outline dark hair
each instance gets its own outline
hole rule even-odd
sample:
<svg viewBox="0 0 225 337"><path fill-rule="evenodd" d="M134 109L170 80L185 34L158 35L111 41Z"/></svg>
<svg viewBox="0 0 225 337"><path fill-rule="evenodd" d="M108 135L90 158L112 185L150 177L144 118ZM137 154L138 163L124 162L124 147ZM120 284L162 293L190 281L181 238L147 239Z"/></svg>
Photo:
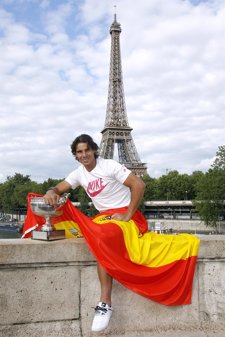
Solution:
<svg viewBox="0 0 225 337"><path fill-rule="evenodd" d="M89 148L95 151L95 158L98 158L99 155L98 152L99 147L98 146L93 140L92 137L86 134L81 134L80 136L76 137L74 141L72 142L71 147L71 151L72 153L75 157L76 159L76 149L78 144L81 143L87 143Z"/></svg>

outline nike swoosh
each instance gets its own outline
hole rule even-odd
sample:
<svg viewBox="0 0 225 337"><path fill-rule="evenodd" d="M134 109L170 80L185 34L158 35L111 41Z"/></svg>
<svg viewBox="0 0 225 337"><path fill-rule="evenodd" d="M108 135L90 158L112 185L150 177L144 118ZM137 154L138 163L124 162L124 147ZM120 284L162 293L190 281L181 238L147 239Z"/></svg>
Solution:
<svg viewBox="0 0 225 337"><path fill-rule="evenodd" d="M96 196L103 191L103 189L109 184L107 183L106 185L102 186L102 188L100 190L92 192L88 190L90 189L87 189L87 194L92 198Z"/></svg>

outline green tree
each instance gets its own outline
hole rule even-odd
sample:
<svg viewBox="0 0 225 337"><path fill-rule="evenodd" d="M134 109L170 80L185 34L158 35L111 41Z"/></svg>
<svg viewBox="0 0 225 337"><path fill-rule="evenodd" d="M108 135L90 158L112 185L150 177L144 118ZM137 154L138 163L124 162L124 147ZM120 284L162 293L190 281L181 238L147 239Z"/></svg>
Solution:
<svg viewBox="0 0 225 337"><path fill-rule="evenodd" d="M191 189L190 194L188 193L189 198L190 200L194 200L196 198L197 194L197 187L198 183L200 180L204 175L205 174L201 171L194 171L190 176L191 185Z"/></svg>
<svg viewBox="0 0 225 337"><path fill-rule="evenodd" d="M41 194L45 194L47 190L51 187L53 187L57 185L57 184L63 180L64 179L56 179L48 178L48 180L44 181L41 186ZM34 191L32 192L36 192L36 193L38 192Z"/></svg>
<svg viewBox="0 0 225 337"><path fill-rule="evenodd" d="M0 187L0 202L2 209L5 213L10 213L16 210L18 210L26 207L27 197L28 192L32 191L34 189L38 191L39 189L40 191L40 185L36 183L31 181L30 177L28 175L24 176L23 175L19 173L15 173L14 177L8 176L6 182L2 183Z"/></svg>
<svg viewBox="0 0 225 337"><path fill-rule="evenodd" d="M191 200L193 197L194 192L193 185L192 181L189 175L185 174L179 174L178 171L174 170L175 171L171 171L167 174L162 176L158 179L158 192L157 199L160 200L183 200L187 199Z"/></svg>
<svg viewBox="0 0 225 337"><path fill-rule="evenodd" d="M201 178L198 182L197 187L197 196L195 202L195 206L200 215L201 219L205 221L206 225L208 225L216 227L221 218L224 218L225 214L224 202L225 198L225 160L225 146L220 146L216 154L216 157L210 169Z"/></svg>
<svg viewBox="0 0 225 337"><path fill-rule="evenodd" d="M216 157L212 165L213 170L214 169L218 169L225 170L225 145L223 145L218 147L218 151L216 153Z"/></svg>
<svg viewBox="0 0 225 337"><path fill-rule="evenodd" d="M145 190L144 195L143 197L144 201L152 200L156 200L157 199L158 189L158 180L155 178L150 177L149 175L146 175L142 177L142 179L145 184Z"/></svg>

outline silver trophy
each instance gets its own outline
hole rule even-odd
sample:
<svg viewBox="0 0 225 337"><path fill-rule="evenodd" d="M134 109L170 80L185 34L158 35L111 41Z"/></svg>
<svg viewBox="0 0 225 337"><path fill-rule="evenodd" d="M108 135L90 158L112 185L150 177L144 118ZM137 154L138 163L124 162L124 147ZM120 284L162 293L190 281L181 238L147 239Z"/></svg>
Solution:
<svg viewBox="0 0 225 337"><path fill-rule="evenodd" d="M61 197L60 198L57 204L57 205L52 206L45 203L45 201L43 197L31 197L30 205L32 210L34 214L44 217L46 221L44 221L46 222L42 225L41 230L33 230L32 233L32 239L47 240L52 240L61 239L65 238L65 230L55 230L53 226L51 224L51 218L54 217L61 215L63 213L62 208L62 207L65 203L69 195L70 194L66 194Z"/></svg>

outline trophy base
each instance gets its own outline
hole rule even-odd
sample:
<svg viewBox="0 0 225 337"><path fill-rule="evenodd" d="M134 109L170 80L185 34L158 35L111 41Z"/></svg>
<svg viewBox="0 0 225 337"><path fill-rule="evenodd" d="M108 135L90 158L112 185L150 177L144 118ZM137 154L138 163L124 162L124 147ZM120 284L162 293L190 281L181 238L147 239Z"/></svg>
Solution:
<svg viewBox="0 0 225 337"><path fill-rule="evenodd" d="M51 241L56 240L65 239L65 230L59 230L47 231L37 230L33 230L31 236L32 239L36 240Z"/></svg>

